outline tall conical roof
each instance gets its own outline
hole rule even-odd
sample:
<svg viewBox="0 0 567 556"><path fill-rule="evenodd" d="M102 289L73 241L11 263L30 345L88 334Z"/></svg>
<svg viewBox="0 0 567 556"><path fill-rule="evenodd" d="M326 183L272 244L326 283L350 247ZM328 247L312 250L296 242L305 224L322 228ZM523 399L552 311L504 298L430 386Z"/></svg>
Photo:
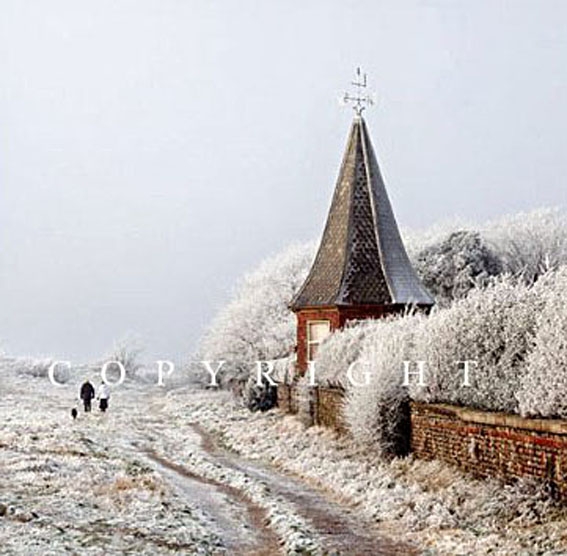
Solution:
<svg viewBox="0 0 567 556"><path fill-rule="evenodd" d="M319 249L308 277L291 304L293 310L309 307L337 306L411 304L418 305L433 305L434 301L420 281L409 259L403 244L368 133L366 124L361 116L356 116L353 122L327 221Z"/></svg>

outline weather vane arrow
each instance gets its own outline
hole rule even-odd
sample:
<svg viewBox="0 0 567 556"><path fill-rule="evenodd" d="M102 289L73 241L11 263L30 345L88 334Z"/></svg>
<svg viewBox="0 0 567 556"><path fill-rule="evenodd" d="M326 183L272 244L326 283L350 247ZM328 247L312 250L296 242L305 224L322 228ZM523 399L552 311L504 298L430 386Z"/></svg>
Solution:
<svg viewBox="0 0 567 556"><path fill-rule="evenodd" d="M374 96L367 91L367 77L366 73L362 73L361 68L357 66L355 80L351 82L351 85L355 87L354 93L345 92L340 101L345 105L351 105L357 116L361 116L362 112L369 106L374 105Z"/></svg>

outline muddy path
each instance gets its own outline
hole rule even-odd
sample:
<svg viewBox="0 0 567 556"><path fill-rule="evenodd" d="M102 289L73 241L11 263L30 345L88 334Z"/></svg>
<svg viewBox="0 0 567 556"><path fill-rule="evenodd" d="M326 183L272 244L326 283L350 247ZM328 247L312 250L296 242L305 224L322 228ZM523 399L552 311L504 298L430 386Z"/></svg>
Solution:
<svg viewBox="0 0 567 556"><path fill-rule="evenodd" d="M267 514L264 508L255 503L243 492L227 484L201 475L154 449L152 442L163 429L163 422L157 421L154 428L146 426L151 420L146 421L143 430L137 429L130 430L123 443L131 448L134 455L142 460L160 474L173 490L189 504L198 506L204 515L210 529L222 542L222 547L214 554L234 556L276 556L282 553L278 536L267 524ZM201 451L201 437L197 434L188 435L186 439L197 451Z"/></svg>
<svg viewBox="0 0 567 556"><path fill-rule="evenodd" d="M110 424L112 436L96 439L95 445L103 446L105 442L126 457L140 458L155 470L186 503L198 507L204 515L209 528L222 543L214 554L237 556L276 556L284 553L283 542L269 522L265 505L253 500L240 487L228 485L221 477L203 475L187 461L185 466L181 453L197 453L219 468L242 475L265 488L270 499L285 501L296 515L308 524L309 533L328 555L368 556L410 556L418 553L414 548L387 538L374 524L364 523L354 509L336 502L325 492L309 485L297 477L288 475L263 462L247 459L222 447L215 437L204 428L190 419L178 421L167 412L167 401L161 396L154 396L140 390L132 390L119 402L115 401L116 413L109 416L92 415L88 418L115 420Z"/></svg>
<svg viewBox="0 0 567 556"><path fill-rule="evenodd" d="M198 424L191 425L202 439L202 447L216 462L228 468L241 472L254 479L265 484L275 496L280 496L292 503L298 514L311 523L313 527L313 531L321 541L327 554L357 556L410 556L418 553L414 548L385 538L372 526L364 523L351 510L328 499L319 491L297 479L284 475L272 468L257 462L253 462L220 448L212 436Z"/></svg>
<svg viewBox="0 0 567 556"><path fill-rule="evenodd" d="M255 504L239 490L219 482L199 476L180 465L172 462L150 450L146 450L146 454L163 477L183 495L193 502L197 502L200 507L211 520L211 525L217 535L222 539L228 555L274 556L280 553L279 540L275 533L266 524L267 518L265 510Z"/></svg>

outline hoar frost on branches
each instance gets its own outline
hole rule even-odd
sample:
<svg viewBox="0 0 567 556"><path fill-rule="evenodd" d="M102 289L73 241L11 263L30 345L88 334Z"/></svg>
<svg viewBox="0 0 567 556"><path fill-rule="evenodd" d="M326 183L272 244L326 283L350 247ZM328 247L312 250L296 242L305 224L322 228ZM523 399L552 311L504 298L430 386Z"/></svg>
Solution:
<svg viewBox="0 0 567 556"><path fill-rule="evenodd" d="M505 271L514 275L521 275L528 285L534 282L549 269L556 269L560 266L567 263L567 214L563 209L555 208L544 208L527 213L520 213L502 218L486 225L481 232L502 262Z"/></svg>
<svg viewBox="0 0 567 556"><path fill-rule="evenodd" d="M407 443L409 436L409 397L407 389L403 384L404 375L400 372L406 360L411 360L414 354L413 338L417 327L423 318L421 314L373 322L372 330L367 330L364 342L358 360L359 386L350 386L347 390L347 399L345 414L348 425L355 438L364 445L376 448L382 456L403 455L408 451Z"/></svg>
<svg viewBox="0 0 567 556"><path fill-rule="evenodd" d="M526 286L511 277L503 277L484 288L471 291L467 297L454 303L448 308L435 311L425 320L416 334L416 358L428 362L425 386L421 387L414 382L409 386L412 398L419 401L452 403L489 410L518 412L517 395L519 391L521 376L525 369L527 356L533 346L536 329L536 316L541 305L537 289ZM471 386L463 387L463 376L455 370L457 361L475 361L470 374Z"/></svg>
<svg viewBox="0 0 567 556"><path fill-rule="evenodd" d="M327 386L345 388L347 381L346 373L345 372L350 365L359 359L364 339L368 332L373 330L374 321L357 321L348 325L340 332L329 335L323 342L317 357L316 366L316 371L317 383L323 386Z"/></svg>
<svg viewBox="0 0 567 556"><path fill-rule="evenodd" d="M462 298L473 288L485 285L490 277L504 273L520 277L528 284L532 284L545 272L567 263L567 215L562 208L544 208L500 218L482 225L476 225L458 221L437 225L421 232L406 232L408 252L419 276L440 305L447 305L454 299Z"/></svg>
<svg viewBox="0 0 567 556"><path fill-rule="evenodd" d="M535 338L535 345L528 357L526 371L521 380L522 387L519 394L520 413L525 416L535 416L567 418L567 267L563 267L560 271L550 276L540 288L542 300L542 306L536 315L537 321L537 332Z"/></svg>
<svg viewBox="0 0 567 556"><path fill-rule="evenodd" d="M295 317L287 306L302 284L310 267L314 254L314 244L310 243L290 247L280 254L265 261L254 271L244 277L239 284L232 300L215 318L204 337L199 348L199 360L227 361L219 375L219 382L224 386L236 386L241 390L252 372L254 361L276 360L289 357L294 350L295 342Z"/></svg>
<svg viewBox="0 0 567 556"><path fill-rule="evenodd" d="M472 289L486 284L490 277L496 276L502 272L502 265L499 259L486 244L478 232L470 231L457 231L449 234L445 239L426 248L418 254L415 260L415 267L426 288L433 294L437 302L445 305L456 299L464 297Z"/></svg>

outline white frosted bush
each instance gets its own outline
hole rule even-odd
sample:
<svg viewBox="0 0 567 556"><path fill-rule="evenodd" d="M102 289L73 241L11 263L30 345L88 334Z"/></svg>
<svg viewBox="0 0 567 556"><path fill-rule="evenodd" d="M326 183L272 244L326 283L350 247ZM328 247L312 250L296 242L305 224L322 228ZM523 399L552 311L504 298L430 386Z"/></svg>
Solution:
<svg viewBox="0 0 567 556"><path fill-rule="evenodd" d="M0 359L0 375L20 376L48 380L50 367L55 360L54 358L20 357L2 356ZM61 384L71 382L75 382L86 377L92 378L95 373L95 367L91 365L73 364L69 366L65 365L57 365L54 370L53 375L54 380Z"/></svg>
<svg viewBox="0 0 567 556"><path fill-rule="evenodd" d="M423 316L415 315L375 322L365 337L353 378L364 385L357 386L348 384L345 414L348 425L353 437L363 445L377 449L381 455L386 456L401 454L407 450L408 430L408 408L409 398L407 388L403 386L403 376L404 360L412 360L414 353L413 341L416 329L420 326ZM368 370L368 386L363 383L364 369Z"/></svg>
<svg viewBox="0 0 567 556"><path fill-rule="evenodd" d="M526 372L521 381L521 389L519 393L520 411L523 416L561 417L567 419L567 267L562 267L557 273L549 277L540 288L543 300L543 308L538 312L537 321L538 326L535 341L535 346L528 358Z"/></svg>
<svg viewBox="0 0 567 556"><path fill-rule="evenodd" d="M316 359L316 374L317 384L325 386L335 386L343 388L346 386L346 372L350 364L358 360L364 339L369 330L373 328L375 321L369 320L364 320L345 327L343 330L337 331L327 337L321 345L318 351Z"/></svg>
<svg viewBox="0 0 567 556"><path fill-rule="evenodd" d="M129 334L121 338L115 342L113 347L102 363L113 361L119 362L123 367L127 378L137 378L137 374L143 367L140 358L144 351L144 347L140 338L134 335ZM113 374L118 378L119 372L115 365L111 365L107 368L109 377Z"/></svg>
<svg viewBox="0 0 567 556"><path fill-rule="evenodd" d="M51 358L18 357L19 358L6 358L2 361L4 369L9 369L16 372L19 376L26 376L36 378L47 378L49 369L53 361ZM59 368L57 375L62 380L62 373Z"/></svg>
<svg viewBox="0 0 567 556"><path fill-rule="evenodd" d="M423 324L416 336L416 357L427 362L426 385L422 387L413 382L410 389L413 399L429 402L444 402L475 407L488 410L518 412L517 394L522 375L525 371L527 356L533 345L536 329L536 316L541 305L541 297L537 289L528 287L509 277L503 277L485 288L471 291L467 297L454 303L451 307L434 312ZM463 364L457 363L464 360L474 361L470 368L470 386L464 386Z"/></svg>

